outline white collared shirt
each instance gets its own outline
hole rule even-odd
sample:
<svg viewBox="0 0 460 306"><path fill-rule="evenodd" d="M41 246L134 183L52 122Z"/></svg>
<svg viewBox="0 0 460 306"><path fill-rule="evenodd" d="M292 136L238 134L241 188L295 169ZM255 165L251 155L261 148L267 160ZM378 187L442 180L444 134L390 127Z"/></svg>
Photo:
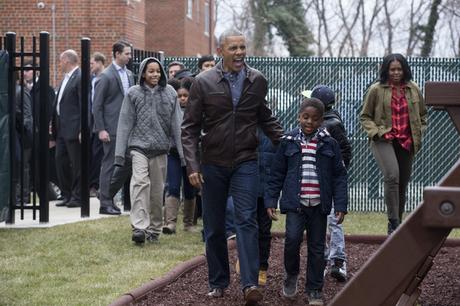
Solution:
<svg viewBox="0 0 460 306"><path fill-rule="evenodd" d="M63 93L68 82L73 73L78 69L78 66L77 66L69 72L65 74L59 90L58 99L56 107L57 114L60 115L60 104L62 97Z"/></svg>
<svg viewBox="0 0 460 306"><path fill-rule="evenodd" d="M124 95L126 95L129 88L129 83L126 67L120 67L119 64L118 66L114 60L113 64L119 74L122 84L124 91Z"/></svg>

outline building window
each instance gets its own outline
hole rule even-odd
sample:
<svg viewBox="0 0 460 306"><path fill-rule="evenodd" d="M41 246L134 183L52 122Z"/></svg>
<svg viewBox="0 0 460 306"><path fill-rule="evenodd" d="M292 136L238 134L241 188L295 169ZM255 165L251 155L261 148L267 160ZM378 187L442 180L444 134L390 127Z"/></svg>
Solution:
<svg viewBox="0 0 460 306"><path fill-rule="evenodd" d="M192 19L193 15L192 17L193 7L193 2L195 1L191 0L188 0L187 3L187 17L191 19Z"/></svg>
<svg viewBox="0 0 460 306"><path fill-rule="evenodd" d="M204 8L204 34L208 36L209 36L210 32L210 6L208 2L206 2Z"/></svg>

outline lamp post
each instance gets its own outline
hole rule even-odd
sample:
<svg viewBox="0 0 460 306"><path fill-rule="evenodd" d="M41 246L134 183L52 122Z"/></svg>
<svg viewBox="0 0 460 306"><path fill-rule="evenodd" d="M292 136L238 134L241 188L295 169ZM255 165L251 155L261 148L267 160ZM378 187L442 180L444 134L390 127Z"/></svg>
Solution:
<svg viewBox="0 0 460 306"><path fill-rule="evenodd" d="M55 88L56 87L57 77L56 56L56 26L55 17L56 7L54 1L51 6L52 18L52 49L53 75L53 88Z"/></svg>
<svg viewBox="0 0 460 306"><path fill-rule="evenodd" d="M53 2L50 7L51 11L52 29L51 33L52 39L52 55L53 75L53 89L56 85L57 81L57 76L56 55L56 6L54 2ZM37 8L41 10L46 8L46 4L44 2L40 1L41 2L37 2Z"/></svg>

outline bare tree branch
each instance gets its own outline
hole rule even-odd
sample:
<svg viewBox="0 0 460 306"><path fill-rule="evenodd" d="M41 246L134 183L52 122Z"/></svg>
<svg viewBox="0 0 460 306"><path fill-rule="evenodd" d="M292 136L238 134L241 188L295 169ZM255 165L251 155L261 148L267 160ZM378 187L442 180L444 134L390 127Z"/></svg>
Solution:
<svg viewBox="0 0 460 306"><path fill-rule="evenodd" d="M438 8L441 3L441 0L433 0L430 11L430 13L428 21L425 27L423 27L424 36L423 39L423 44L421 50L421 56L424 57L428 57L431 53L431 52L433 45L434 34L435 32L437 21L438 23L439 15Z"/></svg>
<svg viewBox="0 0 460 306"><path fill-rule="evenodd" d="M411 0L410 10L409 25L409 36L407 41L406 56L412 56L414 52L415 46L419 43L420 39L419 29L419 25L424 14L425 14L428 7L426 4L426 1L418 1L418 7L414 8L415 5L414 0Z"/></svg>
<svg viewBox="0 0 460 306"><path fill-rule="evenodd" d="M378 15L382 8L381 4L380 6L378 0L374 1L374 5L371 16L368 24L366 22L365 6L363 2L363 4L361 7L361 15L362 37L362 43L359 56L361 57L368 56L368 53L369 45L373 32L373 27L374 23L377 18Z"/></svg>
<svg viewBox="0 0 460 306"><path fill-rule="evenodd" d="M388 8L388 0L384 0L383 4L385 15L387 30L387 40L386 53L390 54L391 53L392 53L393 30L393 27L391 21L391 13Z"/></svg>
<svg viewBox="0 0 460 306"><path fill-rule="evenodd" d="M326 41L326 49L328 53L328 55L332 57L333 56L332 49L332 43L329 37L330 32L329 31L328 27L328 23L326 19L325 10L325 5L324 0L316 0L315 3L316 8L319 20L322 25L324 29L324 34Z"/></svg>
<svg viewBox="0 0 460 306"><path fill-rule="evenodd" d="M363 0L361 0L357 3L356 12L356 13L353 18L352 21L351 25L348 25L347 18L346 14L345 16L342 0L339 0L339 4L340 16L343 25L346 31L345 35L343 38L339 48L339 51L337 56L342 56L347 40L351 51L351 56L354 56L354 43L353 36L351 35L354 28L359 18L359 15L360 9L363 4Z"/></svg>

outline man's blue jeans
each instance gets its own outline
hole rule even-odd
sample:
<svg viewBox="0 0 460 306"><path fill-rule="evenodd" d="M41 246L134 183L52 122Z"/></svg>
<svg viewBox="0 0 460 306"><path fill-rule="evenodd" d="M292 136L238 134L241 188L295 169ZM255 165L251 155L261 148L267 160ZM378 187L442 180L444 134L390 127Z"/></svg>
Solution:
<svg viewBox="0 0 460 306"><path fill-rule="evenodd" d="M230 195L227 200L226 213L226 219L225 224L226 222L226 236L227 238L231 235L235 234L234 213L234 208L233 199Z"/></svg>
<svg viewBox="0 0 460 306"><path fill-rule="evenodd" d="M307 249L308 253L307 258L306 281L306 293L315 290L322 290L324 279L324 254L327 220L327 216L321 213L321 209L320 204L313 207L306 207L301 204L298 212L294 212L288 211L286 215L286 232L285 237L284 260L285 272L291 276L299 274L300 264L300 249L303 237L304 230L307 230Z"/></svg>
<svg viewBox="0 0 460 306"><path fill-rule="evenodd" d="M227 197L229 193L233 197L234 207L234 219L237 238L237 244L241 275L241 281L242 288L258 284L259 257L258 250L258 231L256 210L257 206L257 197L259 177L257 161L246 161L234 167L224 167L212 165L202 165L202 171L204 182L202 191L203 219L205 231L209 284L210 288L228 288L230 278L228 254L225 225Z"/></svg>

